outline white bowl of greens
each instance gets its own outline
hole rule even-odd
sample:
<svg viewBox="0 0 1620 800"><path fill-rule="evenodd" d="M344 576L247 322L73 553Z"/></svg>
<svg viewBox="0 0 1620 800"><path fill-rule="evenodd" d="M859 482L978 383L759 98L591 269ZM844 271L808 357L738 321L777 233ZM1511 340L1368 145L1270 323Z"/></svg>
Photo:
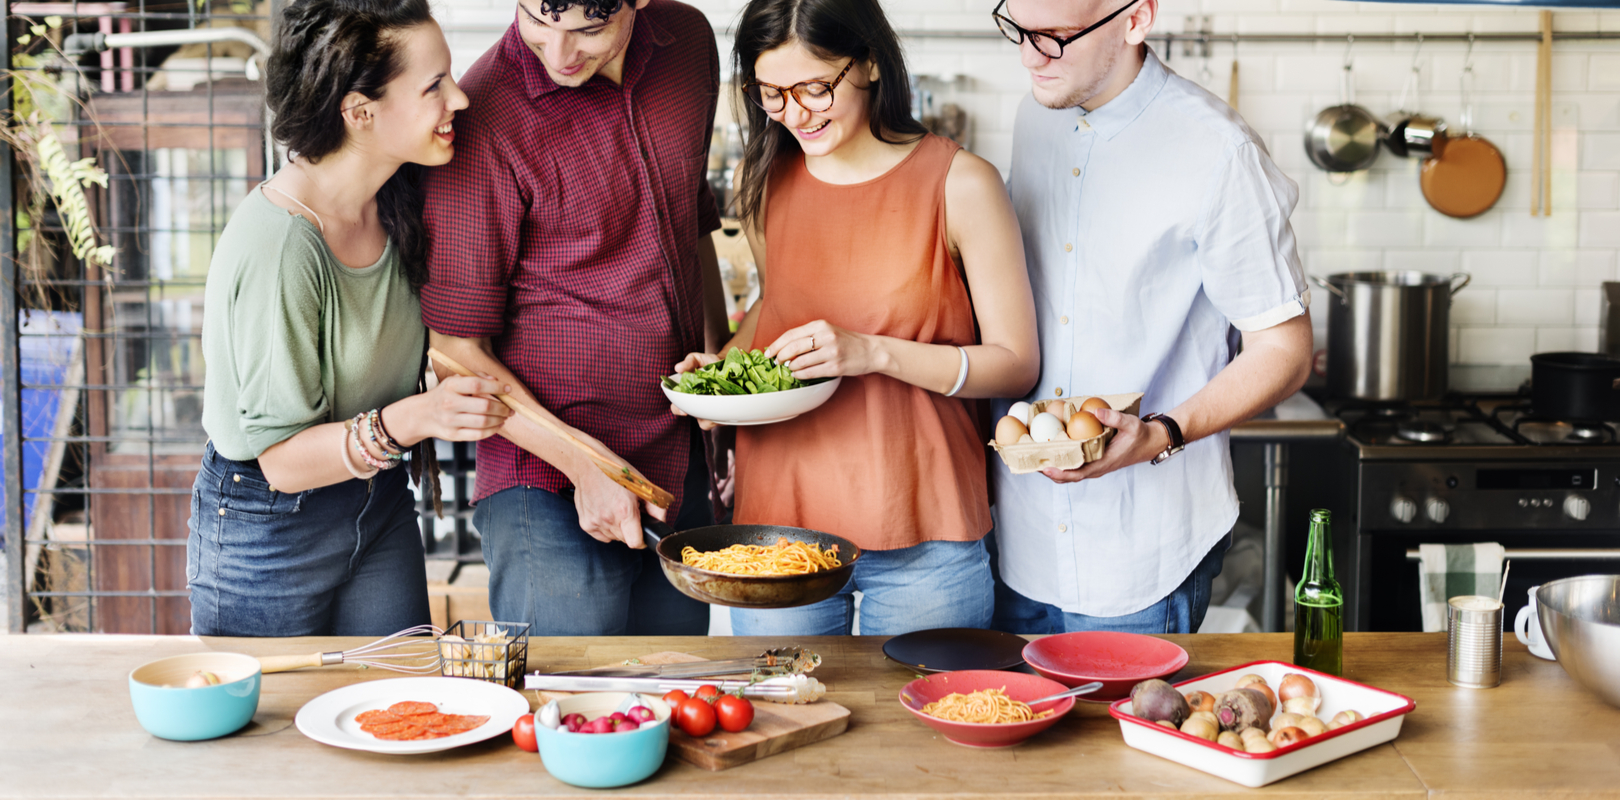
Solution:
<svg viewBox="0 0 1620 800"><path fill-rule="evenodd" d="M836 392L842 378L801 381L792 377L788 368L767 357L760 351L747 352L734 348L723 359L690 372L682 373L662 379L661 386L673 405L694 418L730 425L763 425L788 420L810 411L826 402Z"/></svg>

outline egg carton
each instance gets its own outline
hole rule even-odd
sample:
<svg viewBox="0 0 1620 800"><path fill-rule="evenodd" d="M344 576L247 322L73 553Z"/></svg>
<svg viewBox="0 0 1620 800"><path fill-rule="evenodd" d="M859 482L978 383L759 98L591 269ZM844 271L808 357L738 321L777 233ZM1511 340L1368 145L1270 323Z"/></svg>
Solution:
<svg viewBox="0 0 1620 800"><path fill-rule="evenodd" d="M1105 428L1102 434L1086 439L1004 445L991 441L990 445L1014 474L1025 474L1047 469L1074 469L1101 458L1108 443L1118 431L1113 428ZM1095 395L1109 404L1111 409L1134 416L1138 415L1143 392L1122 394ZM1051 404L1069 401L1063 400L1041 400L1031 404L1033 413L1041 413ZM1076 395L1082 400L1086 395Z"/></svg>

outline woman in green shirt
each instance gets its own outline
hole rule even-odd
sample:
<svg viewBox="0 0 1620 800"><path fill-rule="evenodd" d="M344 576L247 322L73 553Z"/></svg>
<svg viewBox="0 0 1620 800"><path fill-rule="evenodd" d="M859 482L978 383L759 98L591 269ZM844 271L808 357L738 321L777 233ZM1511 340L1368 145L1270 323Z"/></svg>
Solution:
<svg viewBox="0 0 1620 800"><path fill-rule="evenodd" d="M187 552L193 634L241 636L378 635L429 622L423 549L405 471L397 469L416 444L413 468L432 457L432 438L472 442L496 433L510 412L491 395L508 390L490 379L451 377L419 393L426 339L416 293L425 279L425 238L412 165L443 165L453 155L453 116L468 103L450 75L450 51L424 0L299 0L286 8L266 70L266 95L274 117L272 133L292 154L289 165L242 200L216 246L207 283L203 346L208 365L203 421L210 438L194 488Z"/></svg>

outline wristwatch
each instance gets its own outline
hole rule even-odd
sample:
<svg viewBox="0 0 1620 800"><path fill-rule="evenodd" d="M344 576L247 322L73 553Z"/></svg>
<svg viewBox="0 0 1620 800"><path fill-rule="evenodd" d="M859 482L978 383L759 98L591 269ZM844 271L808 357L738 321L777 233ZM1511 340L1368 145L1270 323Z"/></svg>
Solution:
<svg viewBox="0 0 1620 800"><path fill-rule="evenodd" d="M1152 413L1141 418L1145 422L1157 422L1163 425L1169 435L1171 441L1168 447L1152 459L1151 463L1157 465L1183 450L1185 446L1185 441L1179 425L1170 417L1164 414Z"/></svg>

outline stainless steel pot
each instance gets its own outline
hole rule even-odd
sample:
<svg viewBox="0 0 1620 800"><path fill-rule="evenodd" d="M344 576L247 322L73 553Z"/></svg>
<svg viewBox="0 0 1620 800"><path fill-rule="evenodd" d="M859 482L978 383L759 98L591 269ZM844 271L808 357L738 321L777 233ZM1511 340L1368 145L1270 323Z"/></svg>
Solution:
<svg viewBox="0 0 1620 800"><path fill-rule="evenodd" d="M1328 390L1335 397L1375 401L1411 401L1439 399L1447 390L1450 298L1472 279L1465 272L1444 276L1413 272L1340 273L1313 280L1334 295L1329 301Z"/></svg>
<svg viewBox="0 0 1620 800"><path fill-rule="evenodd" d="M1306 152L1312 163L1324 170L1334 173L1346 173L1368 169L1379 155L1379 144L1387 134L1387 127L1371 112L1353 102L1353 79L1351 62L1347 58L1341 77L1341 104L1323 110L1306 127L1304 142Z"/></svg>

